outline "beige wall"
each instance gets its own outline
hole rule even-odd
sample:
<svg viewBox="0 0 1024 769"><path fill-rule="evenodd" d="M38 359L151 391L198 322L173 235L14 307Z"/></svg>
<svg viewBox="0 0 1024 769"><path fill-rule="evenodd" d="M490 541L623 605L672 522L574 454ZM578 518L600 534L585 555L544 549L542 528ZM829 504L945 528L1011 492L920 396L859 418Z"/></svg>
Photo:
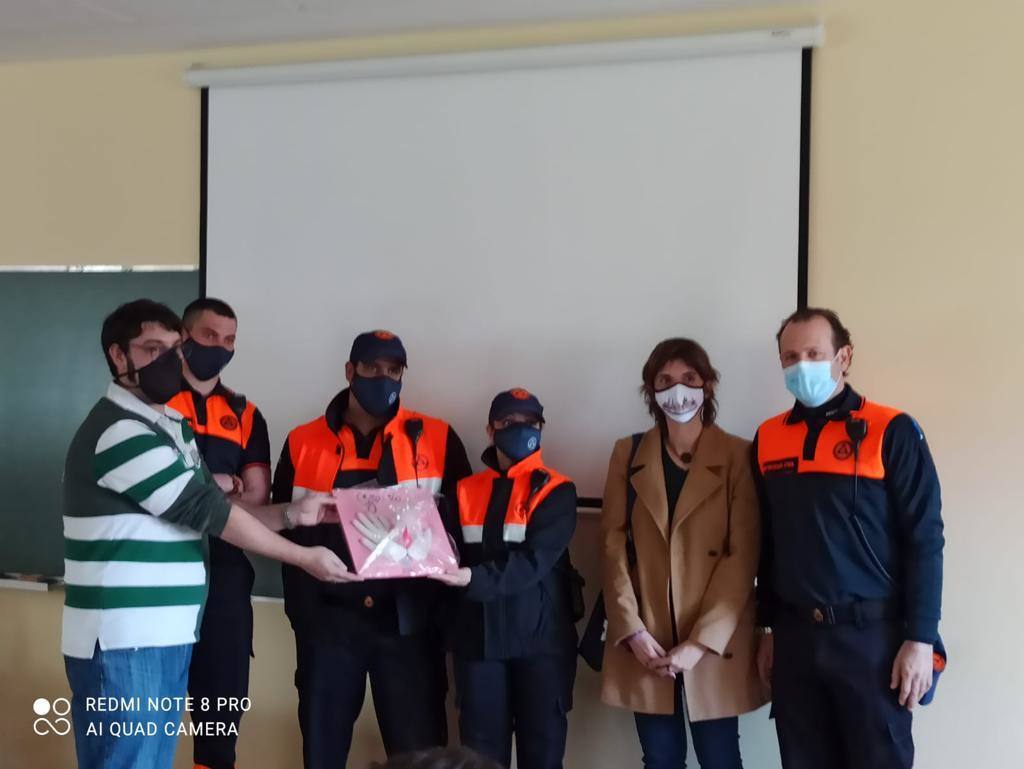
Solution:
<svg viewBox="0 0 1024 769"><path fill-rule="evenodd" d="M199 95L181 81L185 69L192 65L227 66L469 50L662 35L809 21L808 12L794 9L770 12L713 14L420 33L297 44L237 48L100 59L0 64L0 174L0 262L7 264L182 264L198 262Z"/></svg>
<svg viewBox="0 0 1024 769"><path fill-rule="evenodd" d="M943 477L948 540L944 632L952 659L936 703L917 719L920 768L1024 766L1024 745L1014 731L1023 716L1024 669L1017 653L1024 630L1019 585L1024 574L1018 549L1024 534L1022 496L1014 480L1022 422L1011 386L1022 379L1021 222L1016 210L1024 197L1024 107L1018 83L1024 62L1018 31L1024 27L1024 4L1010 0L835 0L822 7L829 40L815 55L813 125L810 294L812 301L837 307L851 326L858 346L854 382L872 397L908 408L924 425ZM806 12L798 10L468 31L376 39L99 60L0 66L0 170L0 260L4 263L184 263L196 260L198 192L198 96L181 85L180 74L189 63L242 64L639 36L806 20ZM59 597L0 591L0 767L66 767L69 743L28 737L28 710L34 697L66 690L57 649ZM253 695L258 710L245 721L240 767L296 767L291 637L278 605L259 605ZM637 765L629 720L593 704L593 679L583 678L578 688L569 767ZM750 754L764 750L770 735L761 721L744 738L750 766L771 766ZM371 730L363 730L353 767L377 751ZM578 550L590 550L584 523Z"/></svg>

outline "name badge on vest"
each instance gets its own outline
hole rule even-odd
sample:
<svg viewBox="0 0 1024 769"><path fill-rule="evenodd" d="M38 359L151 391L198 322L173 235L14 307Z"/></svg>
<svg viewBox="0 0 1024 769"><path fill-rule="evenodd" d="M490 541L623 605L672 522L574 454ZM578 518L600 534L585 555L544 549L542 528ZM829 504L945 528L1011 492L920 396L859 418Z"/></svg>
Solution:
<svg viewBox="0 0 1024 769"><path fill-rule="evenodd" d="M762 473L765 477L772 476L797 474L799 459L796 457L791 457L774 460L765 461L762 467Z"/></svg>

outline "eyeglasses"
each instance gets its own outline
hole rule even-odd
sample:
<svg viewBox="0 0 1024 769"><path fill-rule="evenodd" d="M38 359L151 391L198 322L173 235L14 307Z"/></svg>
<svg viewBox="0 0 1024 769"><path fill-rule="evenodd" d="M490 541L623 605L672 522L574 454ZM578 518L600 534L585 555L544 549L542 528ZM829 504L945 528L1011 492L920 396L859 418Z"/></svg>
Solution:
<svg viewBox="0 0 1024 769"><path fill-rule="evenodd" d="M154 340L143 342L129 342L128 346L140 351L139 357L148 363L153 361L170 350L175 350L181 359L185 359L181 343L179 342L170 347L161 342Z"/></svg>

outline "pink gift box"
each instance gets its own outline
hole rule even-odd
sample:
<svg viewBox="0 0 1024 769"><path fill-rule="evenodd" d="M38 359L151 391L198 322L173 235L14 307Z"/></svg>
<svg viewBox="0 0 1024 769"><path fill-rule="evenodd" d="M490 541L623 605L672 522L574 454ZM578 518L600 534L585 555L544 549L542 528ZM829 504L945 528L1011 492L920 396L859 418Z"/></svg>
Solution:
<svg viewBox="0 0 1024 769"><path fill-rule="evenodd" d="M456 571L458 562L430 490L404 486L392 486L383 488L334 489L341 526L352 557L356 573L367 579L419 577Z"/></svg>

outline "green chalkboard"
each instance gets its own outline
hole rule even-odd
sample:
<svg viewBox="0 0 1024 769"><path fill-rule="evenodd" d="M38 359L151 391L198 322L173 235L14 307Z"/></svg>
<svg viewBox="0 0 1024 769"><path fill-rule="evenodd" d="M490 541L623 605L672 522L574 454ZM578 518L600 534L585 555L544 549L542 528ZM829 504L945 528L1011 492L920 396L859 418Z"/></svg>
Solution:
<svg viewBox="0 0 1024 769"><path fill-rule="evenodd" d="M178 272L33 273L0 271L0 336L3 360L0 372L0 571L62 576L63 552L60 485L66 450L74 432L111 380L99 342L102 319L119 304L144 296L166 303L178 312L199 293L198 271Z"/></svg>

